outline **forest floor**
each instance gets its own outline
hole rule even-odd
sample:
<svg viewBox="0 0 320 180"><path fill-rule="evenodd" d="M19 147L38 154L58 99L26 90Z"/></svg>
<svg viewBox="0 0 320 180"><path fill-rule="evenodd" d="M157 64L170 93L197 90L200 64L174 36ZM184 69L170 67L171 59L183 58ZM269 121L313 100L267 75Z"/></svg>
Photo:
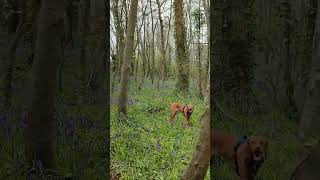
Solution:
<svg viewBox="0 0 320 180"><path fill-rule="evenodd" d="M146 81L141 90L138 90L138 85L132 82L129 87L128 116L126 119L120 119L117 113L117 105L118 87L115 87L115 92L111 97L112 101L111 112L111 170L117 173L121 173L121 179L177 179L183 172L189 162L198 139L199 128L200 124L199 120L204 110L204 103L196 94L193 89L186 99L181 99L174 91L174 81L166 82L166 87L157 89L156 85L152 85L150 81ZM194 111L191 117L191 127L186 129L182 126L183 119L182 115L178 113L173 122L173 126L169 125L168 121L169 113L169 107L172 102L191 103L194 107ZM209 179L209 171L206 178Z"/></svg>
<svg viewBox="0 0 320 180"><path fill-rule="evenodd" d="M102 102L106 95L101 95L91 91L81 89L80 82L76 69L78 62L76 58L72 58L68 54L63 70L62 90L57 89L56 99L55 120L57 128L56 135L56 157L58 169L53 170L58 174L60 179L108 179L106 169L107 150L106 146L108 137L107 129L106 109L106 103ZM41 169L41 163L35 163L33 168L35 174L27 168L24 154L26 141L25 137L24 130L27 125L25 122L26 118L23 110L27 105L30 100L30 90L31 66L27 64L25 58L27 53L19 53L16 62L14 72L13 97L13 103L8 114L0 113L0 179L14 179L18 180L27 179L43 179L44 175ZM100 101L102 104L96 103Z"/></svg>

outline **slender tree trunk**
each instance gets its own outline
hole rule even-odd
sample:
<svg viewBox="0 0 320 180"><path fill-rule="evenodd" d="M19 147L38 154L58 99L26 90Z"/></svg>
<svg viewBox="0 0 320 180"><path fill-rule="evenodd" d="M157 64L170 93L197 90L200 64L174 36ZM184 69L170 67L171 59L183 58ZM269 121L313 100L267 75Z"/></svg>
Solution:
<svg viewBox="0 0 320 180"><path fill-rule="evenodd" d="M161 14L161 5L159 0L156 0L158 7L158 15L160 26L160 46L161 56L160 54L161 59L160 60L161 66L160 68L162 69L161 72L162 83L164 84L165 79L166 75L165 73L166 71L166 64L165 49L164 42L165 44L164 35L164 29L163 20Z"/></svg>
<svg viewBox="0 0 320 180"><path fill-rule="evenodd" d="M209 69L210 63L209 65L210 59L210 50L209 46L210 42L210 32L209 34L210 30L210 12L207 4L207 0L201 0L203 1L203 5L204 7L206 20L207 30L207 40L208 44L207 51L207 59L206 63L205 67L206 65L205 71L206 69L206 73L209 73ZM210 83L210 81L207 81L205 82ZM209 74L208 77L206 78L209 78ZM206 84L205 88L207 86Z"/></svg>
<svg viewBox="0 0 320 180"><path fill-rule="evenodd" d="M186 55L186 48L185 41L186 43L185 30L183 16L183 11L182 0L175 0L174 2L175 16L175 29L176 37L175 35L176 42L177 62L178 62L177 66L178 66L176 89L180 92L188 92L189 90L189 60L187 56Z"/></svg>
<svg viewBox="0 0 320 180"><path fill-rule="evenodd" d="M4 108L5 106L7 113L11 106L12 94L12 89L13 75L15 60L15 55L19 40L23 34L24 18L23 16L20 16L19 24L18 25L14 35L13 39L10 43L9 48L7 61L5 70L4 87Z"/></svg>
<svg viewBox="0 0 320 180"><path fill-rule="evenodd" d="M203 98L202 89L202 71L201 54L201 46L200 42L201 30L201 11L200 6L201 2L199 0L199 13L198 22L199 20L198 25L198 87L199 95L202 99Z"/></svg>
<svg viewBox="0 0 320 180"><path fill-rule="evenodd" d="M87 82L90 86L91 90L92 90L99 93L97 94L104 94L103 91L105 91L107 74L106 74L104 57L106 49L106 39L107 41L105 34L106 33L105 28L105 13L104 11L105 9L103 0L98 0L94 1L90 1L92 2L91 15L91 33L93 37L94 41L93 42L95 43L91 43L91 47L93 52L93 64L94 64L92 73L92 77L90 81ZM100 98L96 98L96 100L99 104L104 105L106 101L105 102L105 98L98 97Z"/></svg>
<svg viewBox="0 0 320 180"><path fill-rule="evenodd" d="M151 17L151 21L152 35L151 50L152 52L151 53L152 59L150 71L150 76L152 84L154 83L154 77L155 61L155 49L154 45L155 43L154 38L155 34L155 30L153 17L152 2L153 1L149 0L150 7Z"/></svg>
<svg viewBox="0 0 320 180"><path fill-rule="evenodd" d="M210 161L210 111L208 105L205 111L200 120L201 124L200 134L199 136L198 143L195 148L193 154L191 162L189 164L183 174L181 178L181 180L200 180L205 178L206 174Z"/></svg>
<svg viewBox="0 0 320 180"><path fill-rule="evenodd" d="M292 42L291 33L292 29L290 20L291 18L291 5L289 0L286 0L282 2L284 17L283 15L284 27L284 36L285 56L285 69L284 78L286 85L286 93L288 100L289 108L289 112L290 114L296 111L296 108L293 97L293 92L294 88L292 80L292 58L293 58L291 54L291 40Z"/></svg>
<svg viewBox="0 0 320 180"><path fill-rule="evenodd" d="M32 97L31 105L28 117L27 140L26 152L27 160L31 163L35 160L41 161L44 168L51 168L55 166L55 154L54 135L56 126L53 118L55 89L57 80L57 69L59 56L60 42L62 37L63 31L64 5L64 0L43 0L41 6L39 17L39 24L37 30L37 38L34 64L33 68L32 91L31 97Z"/></svg>
<svg viewBox="0 0 320 180"><path fill-rule="evenodd" d="M315 29L313 39L312 57L311 66L310 78L308 84L308 89L301 120L300 121L300 138L307 138L313 136L320 137L320 131L319 133L320 123L319 119L320 111L320 15L319 0L318 2L317 13L315 25Z"/></svg>
<svg viewBox="0 0 320 180"><path fill-rule="evenodd" d="M79 16L81 24L80 33L81 31L80 42L80 64L81 70L80 72L81 76L80 76L83 83L84 84L85 84L87 76L88 71L87 66L88 66L87 57L87 41L89 29L89 24L90 6L90 0L80 0L80 16Z"/></svg>
<svg viewBox="0 0 320 180"><path fill-rule="evenodd" d="M122 22L121 18L123 14L124 12L125 14L125 10L121 9L120 10L122 10L121 13L119 13L119 0L114 0L113 3L112 11L115 21L116 36L117 40L116 54L115 71L113 72L112 85L111 90L114 91L114 86L117 78L115 77L119 76L120 79L120 74L123 57L124 53L123 55L125 45L124 44L124 36L125 26L124 28ZM123 4L121 8L124 8L126 5L127 4ZM125 1L122 3L126 3ZM128 21L124 22L127 23L127 22Z"/></svg>
<svg viewBox="0 0 320 180"><path fill-rule="evenodd" d="M63 92L63 71L65 60L65 48L66 44L65 43L67 42L63 41L59 44L61 44L61 58L59 59L58 72L58 88L60 92Z"/></svg>
<svg viewBox="0 0 320 180"><path fill-rule="evenodd" d="M35 46L37 34L37 28L38 20L38 16L41 5L41 0L32 0L32 17L32 35L31 50L31 54L29 55L28 62L30 64L32 64L34 57Z"/></svg>
<svg viewBox="0 0 320 180"><path fill-rule="evenodd" d="M67 1L66 9L65 20L65 37L66 35L65 42L66 44L69 43L71 43L72 47L74 43L73 42L73 15L74 13L73 0L68 0L70 1Z"/></svg>
<svg viewBox="0 0 320 180"><path fill-rule="evenodd" d="M142 13L142 19L143 33L143 37L141 41L141 69L142 71L140 77L140 81L138 85L138 90L141 90L142 86L144 82L144 79L147 75L147 69L146 64L148 60L147 59L147 35L146 37L147 32L146 19L146 15L145 13L147 9L147 7L146 5ZM144 6L143 2L141 6L144 7Z"/></svg>
<svg viewBox="0 0 320 180"><path fill-rule="evenodd" d="M134 35L136 23L137 16L137 12L138 0L132 0L131 2L129 16L127 33L126 38L126 42L125 46L124 55L121 72L120 89L119 101L118 108L118 113L120 114L127 115L127 106L128 86L129 80L130 64L132 59L133 53Z"/></svg>
<svg viewBox="0 0 320 180"><path fill-rule="evenodd" d="M11 34L9 33L13 33L15 32L19 22L19 18L18 11L19 9L18 4L18 0L10 0L12 1L8 1L8 2L10 5L12 9L10 10L12 10L8 19L8 33Z"/></svg>

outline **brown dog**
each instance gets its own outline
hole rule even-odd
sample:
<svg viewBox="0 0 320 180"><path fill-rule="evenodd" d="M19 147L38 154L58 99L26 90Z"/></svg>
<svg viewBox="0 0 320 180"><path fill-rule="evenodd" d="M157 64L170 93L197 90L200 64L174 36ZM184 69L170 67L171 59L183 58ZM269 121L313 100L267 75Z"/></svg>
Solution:
<svg viewBox="0 0 320 180"><path fill-rule="evenodd" d="M121 174L119 173L117 174L111 174L110 178L108 179L113 180L120 180Z"/></svg>
<svg viewBox="0 0 320 180"><path fill-rule="evenodd" d="M259 168L266 158L267 152L266 154L268 142L261 137L257 136L251 136L248 138L245 137L239 141L236 137L226 133L221 133L211 129L210 135L210 139L211 145L210 144L211 159L213 159L215 155L220 155L226 160L235 164L237 174L238 174L241 180L253 180Z"/></svg>
<svg viewBox="0 0 320 180"><path fill-rule="evenodd" d="M189 122L191 114L192 114L193 110L193 106L191 105L184 105L180 103L172 103L170 106L170 112L169 123L172 124L172 122L177 113L178 112L179 112L183 113L184 120L184 124L187 128L188 127L190 126L190 122Z"/></svg>

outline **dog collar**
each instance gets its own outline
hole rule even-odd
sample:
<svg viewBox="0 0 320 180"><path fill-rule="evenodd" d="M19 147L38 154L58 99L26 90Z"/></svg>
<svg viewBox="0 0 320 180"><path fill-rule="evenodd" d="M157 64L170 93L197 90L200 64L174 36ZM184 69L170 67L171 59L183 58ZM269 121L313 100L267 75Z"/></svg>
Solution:
<svg viewBox="0 0 320 180"><path fill-rule="evenodd" d="M183 111L184 113L185 108L189 106L185 105L184 104Z"/></svg>

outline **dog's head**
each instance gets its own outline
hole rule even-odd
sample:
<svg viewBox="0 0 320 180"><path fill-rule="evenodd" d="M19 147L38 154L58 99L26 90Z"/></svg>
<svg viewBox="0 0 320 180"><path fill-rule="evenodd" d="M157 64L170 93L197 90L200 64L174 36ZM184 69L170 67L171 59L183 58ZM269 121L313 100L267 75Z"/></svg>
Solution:
<svg viewBox="0 0 320 180"><path fill-rule="evenodd" d="M121 174L119 173L115 174L112 174L110 178L110 180L119 180L121 176Z"/></svg>
<svg viewBox="0 0 320 180"><path fill-rule="evenodd" d="M188 113L191 115L193 111L193 106L192 105L188 105Z"/></svg>
<svg viewBox="0 0 320 180"><path fill-rule="evenodd" d="M259 136L251 136L250 138L249 136L248 142L250 149L252 153L253 159L255 161L264 161L266 158L267 154L267 150L268 142L266 140Z"/></svg>

